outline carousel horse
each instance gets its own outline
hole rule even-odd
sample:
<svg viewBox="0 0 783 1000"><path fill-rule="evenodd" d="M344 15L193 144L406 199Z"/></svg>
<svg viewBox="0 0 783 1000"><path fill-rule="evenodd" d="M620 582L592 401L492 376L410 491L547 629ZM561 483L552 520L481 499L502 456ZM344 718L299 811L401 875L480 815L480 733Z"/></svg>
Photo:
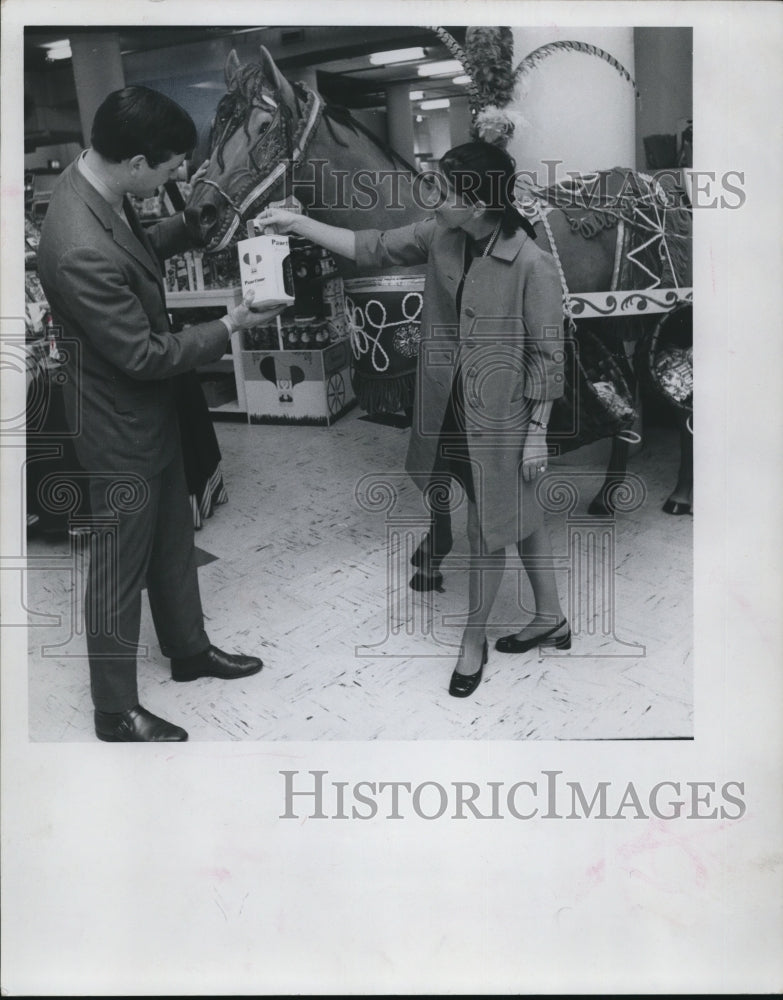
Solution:
<svg viewBox="0 0 783 1000"><path fill-rule="evenodd" d="M218 104L211 132L208 171L194 187L186 207L186 217L199 236L207 253L217 253L246 236L241 224L270 203L294 195L308 215L334 225L352 229L393 227L422 219L428 214L413 195L414 168L376 137L344 109L327 105L318 93L301 84L292 84L281 74L265 47L261 46L259 63L241 66L233 49L225 65L227 93ZM351 262L341 260L341 272L345 277L359 272L348 267Z"/></svg>
<svg viewBox="0 0 783 1000"><path fill-rule="evenodd" d="M219 102L211 132L208 170L194 187L186 207L186 217L208 253L220 252L245 236L243 224L270 203L293 195L313 218L350 229L387 228L412 223L428 214L415 197L415 170L343 109L327 105L316 91L283 77L267 50L261 46L259 62L242 66L232 50L225 67L227 92ZM636 223L649 216L651 193L654 202L658 183L628 170L603 171L596 182L607 198L597 202L589 185L592 201L583 203L573 186L521 192L535 210L533 219L541 245L552 250L558 264L569 318L578 318L578 294L637 287L641 274L650 288L688 286L690 223L688 211L670 212L665 219L674 249L662 255L660 243ZM613 515L612 497L623 482L629 445L626 434L594 432L593 438L612 436L612 452L604 483L588 510L595 515ZM624 342L637 338L645 318L598 320L599 340L608 343L615 370L628 371ZM689 449L683 449L684 465L677 488L668 503L676 499L679 513L684 511ZM341 267L344 278L356 274L346 260Z"/></svg>

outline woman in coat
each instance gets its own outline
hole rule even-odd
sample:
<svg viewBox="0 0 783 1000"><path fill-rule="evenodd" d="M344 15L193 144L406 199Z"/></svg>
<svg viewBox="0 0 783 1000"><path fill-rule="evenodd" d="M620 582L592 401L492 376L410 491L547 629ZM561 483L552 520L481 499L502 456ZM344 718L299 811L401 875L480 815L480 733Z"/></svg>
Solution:
<svg viewBox="0 0 783 1000"><path fill-rule="evenodd" d="M514 161L496 145L474 141L450 150L440 161L440 172L421 183L420 194L432 208L432 216L415 224L385 231L340 229L279 209L266 209L256 220L261 226L305 237L369 268L426 264L417 389L406 469L422 491L453 475L461 482L468 498L468 530L471 552L469 575L470 606L461 648L448 690L456 697L470 696L480 682L488 656L486 627L504 570L506 546L515 544L530 580L535 602L535 616L517 633L497 640L496 650L519 653L544 643L570 649L570 630L559 601L552 563L552 549L536 494L536 481L547 468L546 428L553 400L563 393L562 292L553 257L537 247L533 230L513 206Z"/></svg>

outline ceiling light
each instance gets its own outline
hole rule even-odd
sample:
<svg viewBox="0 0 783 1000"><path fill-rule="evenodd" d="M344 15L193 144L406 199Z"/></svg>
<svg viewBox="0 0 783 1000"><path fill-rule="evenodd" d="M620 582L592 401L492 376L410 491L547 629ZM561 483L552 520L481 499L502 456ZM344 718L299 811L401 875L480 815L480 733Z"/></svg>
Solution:
<svg viewBox="0 0 783 1000"><path fill-rule="evenodd" d="M71 58L72 54L69 39L66 38L52 42L44 43L42 47L46 49L46 58L50 61L62 60Z"/></svg>
<svg viewBox="0 0 783 1000"><path fill-rule="evenodd" d="M450 101L447 97L446 98L438 99L423 101L420 106L422 110L435 110L450 107Z"/></svg>
<svg viewBox="0 0 783 1000"><path fill-rule="evenodd" d="M375 53L369 55L369 60L372 65L387 65L397 63L415 61L425 58L425 52L423 48L419 47L401 49Z"/></svg>
<svg viewBox="0 0 783 1000"><path fill-rule="evenodd" d="M418 124L419 123L423 122L425 120L425 116L421 115L422 114L418 114L415 116L415 120Z"/></svg>
<svg viewBox="0 0 783 1000"><path fill-rule="evenodd" d="M456 85L466 85L471 82L471 78L468 74L463 74L453 78L452 83Z"/></svg>
<svg viewBox="0 0 783 1000"><path fill-rule="evenodd" d="M413 90L409 92L410 100L415 101L420 100L424 98L424 91L418 90Z"/></svg>
<svg viewBox="0 0 783 1000"><path fill-rule="evenodd" d="M463 71L463 67L461 61L456 60L447 60L428 63L419 67L417 71L419 76L426 76L449 75Z"/></svg>

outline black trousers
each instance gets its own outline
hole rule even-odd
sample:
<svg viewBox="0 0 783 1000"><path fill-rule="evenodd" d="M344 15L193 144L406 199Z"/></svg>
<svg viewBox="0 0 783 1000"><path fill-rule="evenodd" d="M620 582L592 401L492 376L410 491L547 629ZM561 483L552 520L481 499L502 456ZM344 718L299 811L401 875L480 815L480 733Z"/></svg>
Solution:
<svg viewBox="0 0 783 1000"><path fill-rule="evenodd" d="M85 614L92 697L97 710L119 713L138 704L137 659L142 593L145 584L161 652L170 659L198 654L210 646L204 627L196 566L193 523L180 450L174 460L158 474L142 480L117 474L112 486L103 475L90 480L92 527L89 543L90 564L86 587Z"/></svg>

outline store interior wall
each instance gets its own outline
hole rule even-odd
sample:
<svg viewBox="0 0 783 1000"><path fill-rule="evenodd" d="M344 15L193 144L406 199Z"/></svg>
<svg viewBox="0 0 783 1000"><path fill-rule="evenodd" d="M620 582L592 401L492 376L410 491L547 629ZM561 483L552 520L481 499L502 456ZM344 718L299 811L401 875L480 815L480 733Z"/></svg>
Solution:
<svg viewBox="0 0 783 1000"><path fill-rule="evenodd" d="M636 139L637 165L639 169L650 168L644 146L644 138L653 135L675 135L681 122L693 118L693 90L692 75L693 53L693 28L639 27L634 32L635 70L636 83L642 96L637 102L636 121Z"/></svg>

